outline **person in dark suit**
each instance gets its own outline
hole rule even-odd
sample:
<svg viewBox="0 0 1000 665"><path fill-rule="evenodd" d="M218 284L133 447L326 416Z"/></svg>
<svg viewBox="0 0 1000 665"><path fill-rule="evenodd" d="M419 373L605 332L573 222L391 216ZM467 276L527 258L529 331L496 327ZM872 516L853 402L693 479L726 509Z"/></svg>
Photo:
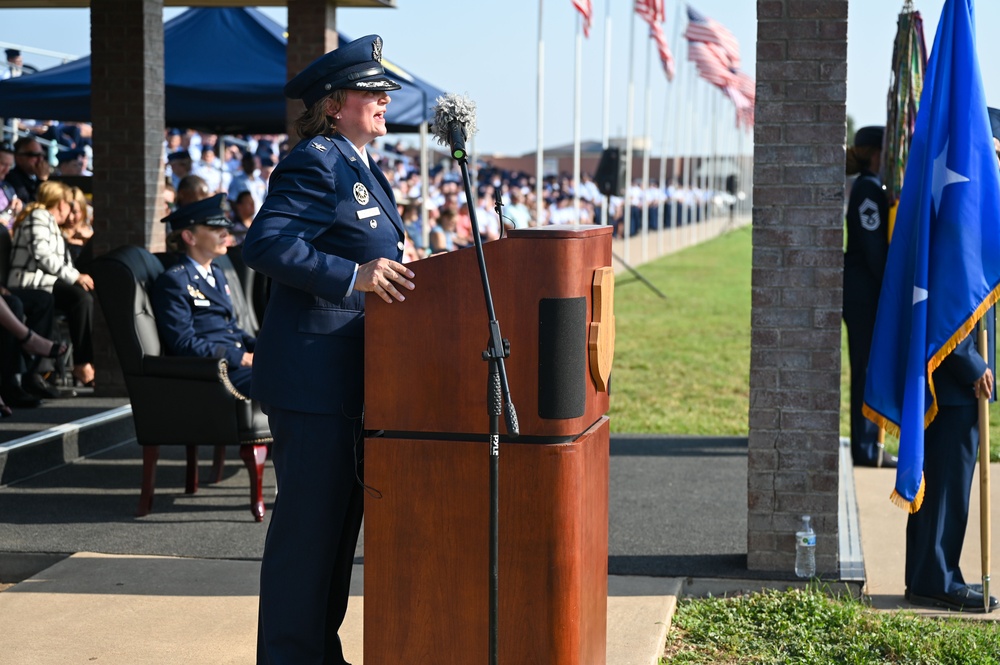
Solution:
<svg viewBox="0 0 1000 665"><path fill-rule="evenodd" d="M224 193L181 207L162 220L169 225L168 248L184 255L182 259L159 276L154 284L151 295L158 331L169 355L226 358L229 380L244 397L250 394L255 338L238 327L228 284L223 271L211 263L215 257L226 254L231 223L226 216L226 202Z"/></svg>
<svg viewBox="0 0 1000 665"><path fill-rule="evenodd" d="M879 297L888 251L888 203L883 184L878 175L884 132L884 127L870 126L859 129L856 133L853 147L848 152L847 175L859 174L852 187L847 209L846 233L847 243L844 257L843 318L847 328L851 378L850 385L850 420L852 459L856 466L878 466L880 452L878 427L862 415L867 366L871 349ZM897 460L895 456L883 452L881 463L883 467L896 467Z"/></svg>
<svg viewBox="0 0 1000 665"><path fill-rule="evenodd" d="M386 76L381 65L382 39L369 34L315 60L285 86L286 96L303 100L306 108L295 126L302 139L277 166L271 175L268 194L243 243L243 259L251 268L273 279L255 356L252 396L263 404L274 440L271 450L278 490L264 549L261 569L257 664L316 663L339 665L346 663L338 632L346 613L350 581L363 510L364 316L366 295L373 293L387 302L403 301L415 275L401 263L405 232L390 185L364 146L386 133L385 115L391 91L401 87Z"/></svg>
<svg viewBox="0 0 1000 665"><path fill-rule="evenodd" d="M978 419L978 399L980 395L992 396L995 377L992 370L976 350L974 343L977 333L974 329L944 360L932 374L939 413L924 432L924 467L925 495L920 509L907 518L905 580L907 598L912 604L972 612L983 612L984 605L981 585L966 585L959 565L967 524L972 480L978 457L979 434ZM986 313L989 341L995 341L995 310L991 309ZM991 596L990 608L997 608L997 599Z"/></svg>

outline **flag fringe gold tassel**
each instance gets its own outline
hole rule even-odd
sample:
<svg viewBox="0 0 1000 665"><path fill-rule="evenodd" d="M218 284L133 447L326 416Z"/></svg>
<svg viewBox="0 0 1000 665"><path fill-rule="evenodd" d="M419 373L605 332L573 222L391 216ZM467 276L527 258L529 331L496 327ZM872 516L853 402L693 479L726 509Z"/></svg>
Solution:
<svg viewBox="0 0 1000 665"><path fill-rule="evenodd" d="M916 513L920 508L924 499L925 489L925 479L922 474L919 488L912 502L907 500L894 489L890 496L890 500L897 506L905 510L911 514Z"/></svg>

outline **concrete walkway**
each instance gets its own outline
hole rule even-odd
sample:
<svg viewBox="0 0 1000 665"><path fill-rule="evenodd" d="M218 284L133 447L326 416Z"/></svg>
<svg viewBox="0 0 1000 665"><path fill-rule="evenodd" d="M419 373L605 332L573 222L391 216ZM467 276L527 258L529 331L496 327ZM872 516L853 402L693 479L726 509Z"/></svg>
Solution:
<svg viewBox="0 0 1000 665"><path fill-rule="evenodd" d="M238 665L254 662L259 562L78 553L0 594L0 625L4 625L0 661L12 665L61 665L94 662L104 665ZM608 627L608 665L651 665L662 652L668 622L681 587L680 579L610 576L609 581ZM347 659L354 665L363 664L363 566L356 566L347 618L341 632Z"/></svg>

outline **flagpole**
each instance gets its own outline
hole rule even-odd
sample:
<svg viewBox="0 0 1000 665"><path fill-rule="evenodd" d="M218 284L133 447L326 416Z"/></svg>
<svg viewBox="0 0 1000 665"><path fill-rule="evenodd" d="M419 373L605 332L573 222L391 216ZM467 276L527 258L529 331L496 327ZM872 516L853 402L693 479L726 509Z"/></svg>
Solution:
<svg viewBox="0 0 1000 665"><path fill-rule="evenodd" d="M980 395L979 400L979 420L980 512L981 554L981 568L984 604L984 612L990 612L991 544L990 440L989 429L989 395ZM985 318L980 319L978 345L980 353L985 361L989 363L988 342Z"/></svg>
<svg viewBox="0 0 1000 665"><path fill-rule="evenodd" d="M536 147L536 203L535 207L536 213L536 225L541 226L543 222L542 212L543 202L543 168L544 102L544 52L543 29L543 6L544 0L539 0L538 27L538 37L537 58L538 62L537 77L537 101L536 112L537 124Z"/></svg>
<svg viewBox="0 0 1000 665"><path fill-rule="evenodd" d="M583 40L582 27L583 17L577 12L577 19L575 65L574 135L573 168L573 200L576 222L580 222L581 149L581 100L582 78L582 44Z"/></svg>
<svg viewBox="0 0 1000 665"><path fill-rule="evenodd" d="M623 233L624 243L623 254L625 263L630 263L631 209L632 205L631 196L632 165L633 153L632 137L633 133L634 89L634 44L635 18L631 13L634 9L630 13L629 65L628 74L627 112L626 143L625 187L623 215Z"/></svg>
<svg viewBox="0 0 1000 665"><path fill-rule="evenodd" d="M685 152L687 156L684 171L684 179L686 192L683 212L684 240L684 247L691 244L692 227L694 223L695 207L697 203L693 189L694 179L693 175L694 165L694 96L697 83L696 77L692 75L689 80L689 90L687 96L687 117L686 122L687 126Z"/></svg>
<svg viewBox="0 0 1000 665"><path fill-rule="evenodd" d="M604 58L603 106L602 148L607 149L609 145L610 129L610 104L611 72L611 33L612 29L611 16L611 0L605 0L606 9L605 26ZM606 195L601 213L601 224L607 226L611 197Z"/></svg>
<svg viewBox="0 0 1000 665"><path fill-rule="evenodd" d="M641 240L641 254L643 263L648 260L649 203L650 154L651 150L651 131L650 127L652 111L651 76L652 68L652 41L651 37L647 42L646 77L644 123L643 137L644 135L642 184Z"/></svg>
<svg viewBox="0 0 1000 665"><path fill-rule="evenodd" d="M686 68L687 54L687 48L679 48L681 12L681 0L677 1L677 24L675 28L675 44L678 44L676 69L677 73L676 88L673 93L674 101L674 111L672 121L674 125L673 158L673 178L674 191L677 201L670 201L671 213L671 247L676 250L679 242L684 204L684 193L682 185L682 167L681 132L685 124L682 119L685 115L682 111L682 82L687 80Z"/></svg>

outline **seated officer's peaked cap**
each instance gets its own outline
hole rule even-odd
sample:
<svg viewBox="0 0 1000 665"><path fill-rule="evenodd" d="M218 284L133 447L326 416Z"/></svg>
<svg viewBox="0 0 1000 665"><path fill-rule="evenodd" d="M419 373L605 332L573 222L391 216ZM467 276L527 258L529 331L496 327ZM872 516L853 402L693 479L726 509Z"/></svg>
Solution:
<svg viewBox="0 0 1000 665"><path fill-rule="evenodd" d="M225 193L221 193L214 196L182 206L160 221L167 224L170 232L178 231L196 225L231 228L233 224L225 215L228 209L228 204Z"/></svg>
<svg viewBox="0 0 1000 665"><path fill-rule="evenodd" d="M383 41L378 35L369 35L348 43L316 59L285 85L284 94L291 99L302 99L306 107L310 107L325 96L338 89L375 90L400 90L400 85L387 77L381 63Z"/></svg>

